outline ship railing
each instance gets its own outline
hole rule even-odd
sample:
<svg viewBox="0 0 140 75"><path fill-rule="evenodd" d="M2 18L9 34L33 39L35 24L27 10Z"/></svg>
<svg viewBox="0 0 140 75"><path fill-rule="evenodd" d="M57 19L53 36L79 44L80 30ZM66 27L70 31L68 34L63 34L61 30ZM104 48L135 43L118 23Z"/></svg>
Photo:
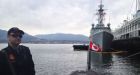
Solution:
<svg viewBox="0 0 140 75"><path fill-rule="evenodd" d="M101 31L97 31L92 34L95 34L105 31L109 33L113 33L109 30L99 30Z"/></svg>

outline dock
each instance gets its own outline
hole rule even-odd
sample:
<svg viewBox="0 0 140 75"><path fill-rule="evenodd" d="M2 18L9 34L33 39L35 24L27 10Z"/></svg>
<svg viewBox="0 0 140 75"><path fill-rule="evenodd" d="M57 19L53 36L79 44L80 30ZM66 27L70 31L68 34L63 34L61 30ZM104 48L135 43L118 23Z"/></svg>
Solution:
<svg viewBox="0 0 140 75"><path fill-rule="evenodd" d="M95 72L90 70L88 71L75 71L70 74L71 75L100 75Z"/></svg>

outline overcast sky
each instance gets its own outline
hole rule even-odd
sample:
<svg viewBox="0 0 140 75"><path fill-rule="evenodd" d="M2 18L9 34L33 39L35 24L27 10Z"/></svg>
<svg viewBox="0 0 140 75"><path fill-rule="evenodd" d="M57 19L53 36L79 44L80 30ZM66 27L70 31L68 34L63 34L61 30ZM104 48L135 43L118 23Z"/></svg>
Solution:
<svg viewBox="0 0 140 75"><path fill-rule="evenodd" d="M32 35L41 34L63 33L81 34L86 35L88 36L91 28L91 24L93 23L96 24L97 22L96 20L97 18L95 14L96 14L100 0L0 0L0 29L7 30L12 27L17 27ZM104 7L106 14L106 19L105 23L109 22L111 23L111 27L113 30L119 26L120 26L124 19L126 19L129 14L129 16L134 13L135 8L135 4L134 0L103 0ZM109 19L110 17L110 21Z"/></svg>

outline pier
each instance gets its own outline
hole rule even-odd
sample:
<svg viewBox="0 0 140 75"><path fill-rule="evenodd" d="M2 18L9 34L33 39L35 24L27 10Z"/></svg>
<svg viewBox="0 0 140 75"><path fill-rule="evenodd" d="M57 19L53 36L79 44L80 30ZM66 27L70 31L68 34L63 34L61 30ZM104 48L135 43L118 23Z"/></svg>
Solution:
<svg viewBox="0 0 140 75"><path fill-rule="evenodd" d="M75 71L70 74L71 75L100 75L95 72L90 70L88 71Z"/></svg>

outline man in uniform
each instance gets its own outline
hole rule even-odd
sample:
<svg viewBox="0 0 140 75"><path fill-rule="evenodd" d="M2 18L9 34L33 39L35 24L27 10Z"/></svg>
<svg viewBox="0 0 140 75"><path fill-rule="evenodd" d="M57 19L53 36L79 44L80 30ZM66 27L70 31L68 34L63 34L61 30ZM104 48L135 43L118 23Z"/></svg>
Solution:
<svg viewBox="0 0 140 75"><path fill-rule="evenodd" d="M24 32L18 28L16 27L14 27L10 29L9 30L7 34L8 45L9 46L5 48L0 51L0 75L35 75L34 63L32 59L32 56L28 47L22 45L18 45L21 43L22 36L24 35Z"/></svg>

